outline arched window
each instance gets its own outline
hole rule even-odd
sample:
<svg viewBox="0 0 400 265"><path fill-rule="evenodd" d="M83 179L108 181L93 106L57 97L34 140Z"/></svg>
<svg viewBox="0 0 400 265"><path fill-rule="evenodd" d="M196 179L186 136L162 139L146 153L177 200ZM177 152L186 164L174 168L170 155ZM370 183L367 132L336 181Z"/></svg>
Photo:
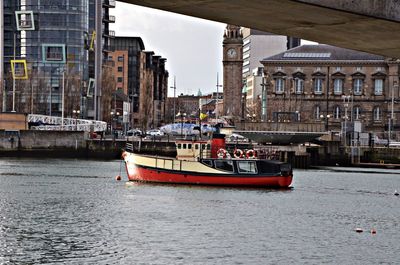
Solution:
<svg viewBox="0 0 400 265"><path fill-rule="evenodd" d="M361 117L361 108L359 106L355 106L353 110L353 119L355 120L359 120Z"/></svg>
<svg viewBox="0 0 400 265"><path fill-rule="evenodd" d="M363 79L359 78L357 78L353 80L353 87L354 95L361 95L362 93L363 83Z"/></svg>
<svg viewBox="0 0 400 265"><path fill-rule="evenodd" d="M276 78L275 81L275 90L276 94L280 94L284 93L284 88L285 90L284 83L284 79L282 78Z"/></svg>
<svg viewBox="0 0 400 265"><path fill-rule="evenodd" d="M321 110L320 106L318 105L314 107L314 119L316 120L320 120Z"/></svg>
<svg viewBox="0 0 400 265"><path fill-rule="evenodd" d="M377 95L382 95L383 93L383 79L375 79L374 82L374 94Z"/></svg>
<svg viewBox="0 0 400 265"><path fill-rule="evenodd" d="M298 94L302 94L304 90L304 80L300 78L295 78L295 93Z"/></svg>
<svg viewBox="0 0 400 265"><path fill-rule="evenodd" d="M341 117L341 113L340 108L339 106L335 106L333 115L334 117L334 119L340 119Z"/></svg>
<svg viewBox="0 0 400 265"><path fill-rule="evenodd" d="M382 118L382 114L380 108L381 107L375 107L373 113L373 120L376 121L380 121Z"/></svg>
<svg viewBox="0 0 400 265"><path fill-rule="evenodd" d="M322 78L315 78L314 81L314 94L322 94L323 80Z"/></svg>
<svg viewBox="0 0 400 265"><path fill-rule="evenodd" d="M339 78L335 78L337 79L334 79L334 94L337 95L341 95L343 91L343 79Z"/></svg>

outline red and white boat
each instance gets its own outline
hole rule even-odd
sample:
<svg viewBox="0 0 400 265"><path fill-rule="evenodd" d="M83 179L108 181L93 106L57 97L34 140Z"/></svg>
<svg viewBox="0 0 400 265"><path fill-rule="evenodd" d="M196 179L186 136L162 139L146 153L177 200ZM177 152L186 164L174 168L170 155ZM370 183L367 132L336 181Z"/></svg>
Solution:
<svg viewBox="0 0 400 265"><path fill-rule="evenodd" d="M177 158L171 158L138 154L128 151L124 151L122 155L126 165L127 174L130 181L152 182L159 183L213 185L229 186L266 187L275 187L286 188L290 186L293 177L291 165L289 164L273 160L257 159L255 150L247 150L246 152L236 149L232 155L227 152L225 146L225 136L221 134L213 135L213 140L207 141L202 140L194 141L182 140L176 141L177 154Z"/></svg>

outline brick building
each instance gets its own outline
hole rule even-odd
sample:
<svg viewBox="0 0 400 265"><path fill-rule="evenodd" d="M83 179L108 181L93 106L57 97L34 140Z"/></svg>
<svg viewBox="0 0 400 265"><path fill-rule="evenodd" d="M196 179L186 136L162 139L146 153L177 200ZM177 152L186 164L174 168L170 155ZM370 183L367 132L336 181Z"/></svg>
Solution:
<svg viewBox="0 0 400 265"><path fill-rule="evenodd" d="M399 119L400 115L398 100L399 96L399 61L385 58L381 56L325 45L304 45L262 60L264 67L264 82L266 86L265 104L267 111L262 119L267 122L308 123L322 123L326 131L343 131L345 126L351 130L356 122L360 124L363 132L380 132L389 130L389 125L392 132L400 129Z"/></svg>
<svg viewBox="0 0 400 265"><path fill-rule="evenodd" d="M140 64L139 71L139 105L138 120L137 124L139 124L142 129L155 128L160 126L165 123L165 110L168 87L168 80L169 74L166 68L166 59L159 56L154 55L154 52L146 51L139 52L139 60Z"/></svg>

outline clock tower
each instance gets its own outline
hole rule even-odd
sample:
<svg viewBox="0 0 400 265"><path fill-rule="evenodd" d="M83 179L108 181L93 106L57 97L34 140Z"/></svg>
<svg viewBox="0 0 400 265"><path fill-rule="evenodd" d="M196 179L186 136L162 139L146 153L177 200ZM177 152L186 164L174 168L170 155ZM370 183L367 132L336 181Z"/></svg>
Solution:
<svg viewBox="0 0 400 265"><path fill-rule="evenodd" d="M243 37L239 26L227 25L224 35L223 46L223 115L232 117L235 122L242 118L242 91L243 83L242 79L243 59Z"/></svg>

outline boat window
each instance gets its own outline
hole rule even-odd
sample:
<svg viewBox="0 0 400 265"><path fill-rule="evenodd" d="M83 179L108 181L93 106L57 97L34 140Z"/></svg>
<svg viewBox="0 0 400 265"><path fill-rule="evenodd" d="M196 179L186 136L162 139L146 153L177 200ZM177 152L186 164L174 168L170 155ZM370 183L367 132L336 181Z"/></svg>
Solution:
<svg viewBox="0 0 400 265"><path fill-rule="evenodd" d="M211 145L209 144L207 144L207 150L211 150Z"/></svg>
<svg viewBox="0 0 400 265"><path fill-rule="evenodd" d="M187 147L187 145L185 144L183 144L183 149L186 149Z"/></svg>
<svg viewBox="0 0 400 265"><path fill-rule="evenodd" d="M201 145L203 150L205 150L205 144L203 144Z"/></svg>
<svg viewBox="0 0 400 265"><path fill-rule="evenodd" d="M203 164L207 164L205 165L210 166L212 167L213 165L212 160L202 160Z"/></svg>
<svg viewBox="0 0 400 265"><path fill-rule="evenodd" d="M220 169L226 171L233 172L233 165L232 160L216 160L214 161L215 165L215 168Z"/></svg>
<svg viewBox="0 0 400 265"><path fill-rule="evenodd" d="M238 161L237 164L239 173L245 173L256 174L257 172L256 165L255 161Z"/></svg>
<svg viewBox="0 0 400 265"><path fill-rule="evenodd" d="M197 144L195 144L195 149L198 150L199 149L199 145Z"/></svg>
<svg viewBox="0 0 400 265"><path fill-rule="evenodd" d="M188 149L192 149L192 144L188 144Z"/></svg>
<svg viewBox="0 0 400 265"><path fill-rule="evenodd" d="M181 149L181 144L178 144L177 147L179 149Z"/></svg>

